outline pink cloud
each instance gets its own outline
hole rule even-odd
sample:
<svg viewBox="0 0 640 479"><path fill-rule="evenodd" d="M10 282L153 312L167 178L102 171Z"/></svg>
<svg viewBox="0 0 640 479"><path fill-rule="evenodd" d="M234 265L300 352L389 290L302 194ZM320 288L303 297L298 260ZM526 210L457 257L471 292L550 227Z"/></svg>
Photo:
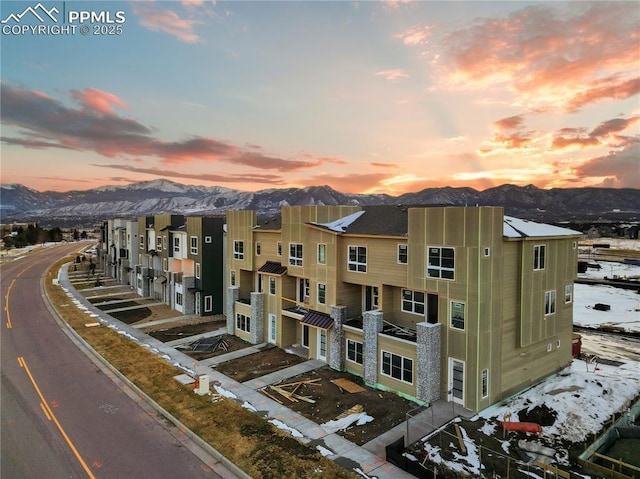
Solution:
<svg viewBox="0 0 640 479"><path fill-rule="evenodd" d="M409 78L410 75L402 70L398 69L394 69L390 70L385 70L376 72L375 75L384 77L388 80L396 80L404 78Z"/></svg>
<svg viewBox="0 0 640 479"><path fill-rule="evenodd" d="M116 95L93 88L86 88L81 91L72 90L69 95L80 103L86 108L104 114L110 114L114 113L112 106L113 105L123 109L128 106L120 99Z"/></svg>
<svg viewBox="0 0 640 479"><path fill-rule="evenodd" d="M432 33L432 26L425 26L421 27L417 27L401 33L395 35L395 38L401 39L405 45L415 46L416 45L426 44Z"/></svg>
<svg viewBox="0 0 640 479"><path fill-rule="evenodd" d="M636 144L619 151L613 152L607 155L591 159L575 169L575 173L581 178L587 178L591 177L602 178L602 183L600 186L608 187L627 188L640 188L640 171L638 163L638 158L640 158L640 145Z"/></svg>
<svg viewBox="0 0 640 479"><path fill-rule="evenodd" d="M467 87L510 86L520 95L520 99L533 107L550 106L571 111L590 103L608 98L618 99L630 97L638 92L638 85L634 77L637 72L638 40L637 26L640 21L640 10L635 2L602 3L598 2L572 4L572 12L580 11L569 16L547 5L536 5L519 10L504 18L479 19L473 26L451 33L444 38L441 59L442 70L453 84ZM602 84L602 78L608 79Z"/></svg>
<svg viewBox="0 0 640 479"><path fill-rule="evenodd" d="M150 30L163 32L174 36L181 41L187 43L199 43L200 37L194 33L194 28L198 21L196 20L189 20L181 18L174 12L170 10L157 10L150 4L139 2L134 2L134 11L140 18L140 24Z"/></svg>
<svg viewBox="0 0 640 479"><path fill-rule="evenodd" d="M524 117L521 115L518 115L509 117L496 121L494 124L499 130L506 130L519 128L522 126Z"/></svg>

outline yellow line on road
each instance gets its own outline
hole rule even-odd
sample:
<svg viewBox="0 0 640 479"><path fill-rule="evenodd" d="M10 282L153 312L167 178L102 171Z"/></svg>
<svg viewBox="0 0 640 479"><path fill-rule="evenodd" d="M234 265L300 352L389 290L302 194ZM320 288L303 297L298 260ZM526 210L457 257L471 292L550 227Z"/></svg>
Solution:
<svg viewBox="0 0 640 479"><path fill-rule="evenodd" d="M44 404L41 401L40 405L45 415L50 422L52 419L48 412L47 411Z"/></svg>
<svg viewBox="0 0 640 479"><path fill-rule="evenodd" d="M41 400L41 405L50 419L53 420L62 435L73 453L76 457L87 474L90 479L95 479L95 477L64 430L51 409L49 408L48 404L33 377L23 357L19 356L18 358L18 362L22 368L23 367Z"/></svg>
<svg viewBox="0 0 640 479"><path fill-rule="evenodd" d="M9 295L14 284L16 280L15 277L11 282L7 290L5 305L5 308L7 316L7 321L6 325L8 329L12 329L12 325L10 317L9 304Z"/></svg>

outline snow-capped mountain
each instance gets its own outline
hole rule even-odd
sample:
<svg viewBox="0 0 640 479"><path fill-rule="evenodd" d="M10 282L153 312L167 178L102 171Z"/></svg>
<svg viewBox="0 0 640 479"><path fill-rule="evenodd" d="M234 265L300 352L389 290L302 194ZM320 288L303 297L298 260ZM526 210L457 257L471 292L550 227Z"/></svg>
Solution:
<svg viewBox="0 0 640 479"><path fill-rule="evenodd" d="M0 211L3 222L23 220L74 220L86 222L91 219L99 220L114 217L131 217L161 213L175 213L191 215L221 214L231 209L254 209L265 215L276 213L284 205L324 205L347 204L360 205L385 204L426 205L430 204L471 206L476 205L504 206L506 214L528 219L540 219L548 221L593 220L601 218L616 220L638 220L640 216L640 189L579 188L542 190L531 185L523 187L504 185L479 192L471 188L432 188L399 196L381 194L371 195L341 193L328 186L317 186L301 188L267 189L255 192L241 191L217 186L211 187L179 184L165 179L160 179L123 186L105 186L89 190L62 192L39 192L18 184L0 184Z"/></svg>

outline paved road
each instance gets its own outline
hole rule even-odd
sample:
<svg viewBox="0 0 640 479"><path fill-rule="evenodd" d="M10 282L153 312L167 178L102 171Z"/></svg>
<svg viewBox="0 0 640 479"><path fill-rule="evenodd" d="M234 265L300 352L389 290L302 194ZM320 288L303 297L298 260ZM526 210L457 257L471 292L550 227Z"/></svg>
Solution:
<svg viewBox="0 0 640 479"><path fill-rule="evenodd" d="M1 438L0 477L7 479L107 478L112 479L141 478L213 478L230 477L209 459L206 464L190 451L197 449L176 427L162 419L129 389L123 390L75 345L60 327L49 309L41 284L42 275L48 266L61 256L77 249L77 243L47 248L1 266L0 279L2 306L1 343Z"/></svg>

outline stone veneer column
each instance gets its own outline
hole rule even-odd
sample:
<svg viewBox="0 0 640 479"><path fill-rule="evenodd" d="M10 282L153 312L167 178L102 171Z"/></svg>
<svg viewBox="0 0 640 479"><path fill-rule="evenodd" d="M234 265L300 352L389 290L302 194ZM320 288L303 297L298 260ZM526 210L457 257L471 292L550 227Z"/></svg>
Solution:
<svg viewBox="0 0 640 479"><path fill-rule="evenodd" d="M417 323L417 342L416 393L417 399L429 403L440 399L441 359L441 324L432 324L425 322Z"/></svg>
<svg viewBox="0 0 640 479"><path fill-rule="evenodd" d="M345 345L343 325L347 318L347 308L344 306L340 306L332 305L330 315L334 322L332 329L330 330L329 341L330 348L329 355L329 363L330 367L341 372L345 370Z"/></svg>
<svg viewBox="0 0 640 479"><path fill-rule="evenodd" d="M194 276L183 276L183 308L184 314L195 314L195 293L188 290L194 287L196 281Z"/></svg>
<svg viewBox="0 0 640 479"><path fill-rule="evenodd" d="M377 383L378 357L378 334L383 330L383 312L379 310L369 311L363 313L363 377L365 384L372 386Z"/></svg>
<svg viewBox="0 0 640 479"><path fill-rule="evenodd" d="M235 303L239 298L240 294L239 291L239 287L235 286L229 286L228 289L226 309L226 319L227 333L233 335L235 328Z"/></svg>
<svg viewBox="0 0 640 479"><path fill-rule="evenodd" d="M253 344L259 344L264 342L264 293L258 292L251 292L251 297L250 342Z"/></svg>

